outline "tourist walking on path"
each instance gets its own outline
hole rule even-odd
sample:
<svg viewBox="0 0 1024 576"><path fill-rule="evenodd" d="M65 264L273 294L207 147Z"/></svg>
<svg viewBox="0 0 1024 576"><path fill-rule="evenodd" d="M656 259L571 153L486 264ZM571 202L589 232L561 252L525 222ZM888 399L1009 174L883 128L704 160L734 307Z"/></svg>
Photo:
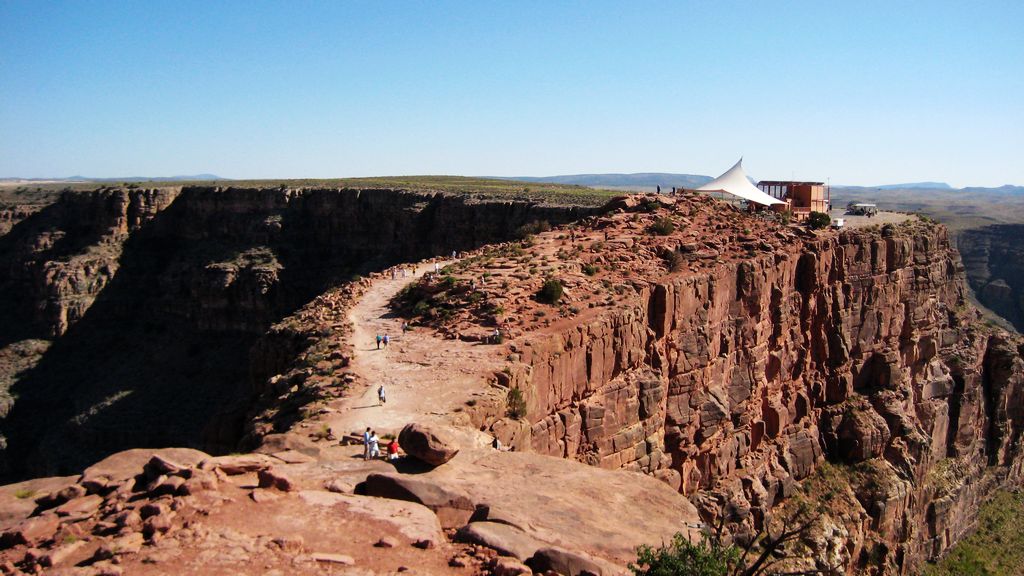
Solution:
<svg viewBox="0 0 1024 576"><path fill-rule="evenodd" d="M364 460L369 460L370 456L370 447L371 431L370 427L367 427L363 435L364 447Z"/></svg>
<svg viewBox="0 0 1024 576"><path fill-rule="evenodd" d="M374 430L369 439L369 458L371 459L380 458L379 438Z"/></svg>
<svg viewBox="0 0 1024 576"><path fill-rule="evenodd" d="M381 346L383 339L383 338L380 334L376 334L376 346L377 350L379 350Z"/></svg>
<svg viewBox="0 0 1024 576"><path fill-rule="evenodd" d="M388 334L384 334L383 339L384 348L387 349L390 343L390 338Z"/></svg>
<svg viewBox="0 0 1024 576"><path fill-rule="evenodd" d="M381 385L378 389L378 393L379 405L382 405L386 403L386 395L384 385Z"/></svg>

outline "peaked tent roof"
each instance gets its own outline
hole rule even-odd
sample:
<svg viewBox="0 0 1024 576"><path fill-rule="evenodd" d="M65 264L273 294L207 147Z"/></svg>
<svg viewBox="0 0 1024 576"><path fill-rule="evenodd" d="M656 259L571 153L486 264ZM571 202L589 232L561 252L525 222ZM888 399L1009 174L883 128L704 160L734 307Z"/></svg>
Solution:
<svg viewBox="0 0 1024 576"><path fill-rule="evenodd" d="M734 166L717 178L706 184L696 189L700 191L719 191L728 193L752 202L763 205L784 204L784 202L767 194L751 184L742 166L742 157Z"/></svg>

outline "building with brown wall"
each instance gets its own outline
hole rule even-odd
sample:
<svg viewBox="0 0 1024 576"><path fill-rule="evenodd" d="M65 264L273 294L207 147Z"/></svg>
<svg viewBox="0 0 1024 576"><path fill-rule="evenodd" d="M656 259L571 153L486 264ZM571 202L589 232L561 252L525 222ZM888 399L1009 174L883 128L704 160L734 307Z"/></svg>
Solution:
<svg viewBox="0 0 1024 576"><path fill-rule="evenodd" d="M760 181L757 186L761 190L774 198L785 201L794 217L799 220L806 219L812 211L828 213L830 208L830 190L823 182L779 181Z"/></svg>

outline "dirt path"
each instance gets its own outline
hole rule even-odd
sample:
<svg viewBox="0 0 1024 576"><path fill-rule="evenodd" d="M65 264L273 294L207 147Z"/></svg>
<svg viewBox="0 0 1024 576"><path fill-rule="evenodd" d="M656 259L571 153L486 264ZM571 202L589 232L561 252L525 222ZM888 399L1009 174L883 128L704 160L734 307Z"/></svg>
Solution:
<svg viewBox="0 0 1024 576"><path fill-rule="evenodd" d="M415 328L403 334L401 328L403 320L391 314L389 300L404 287L434 268L433 263L417 265L415 277L387 277L377 280L365 292L349 315L354 328L352 339L354 350L351 367L357 378L351 394L332 403L331 408L337 412L325 420L337 434L360 432L369 426L381 434L396 434L406 423L443 420L452 423L467 424L458 416L467 401L488 391L488 378L501 367L501 348L493 346L443 339L427 328ZM376 349L375 338L377 334L387 334L392 339L389 347ZM383 406L378 403L377 390L382 383L385 387L387 402Z"/></svg>

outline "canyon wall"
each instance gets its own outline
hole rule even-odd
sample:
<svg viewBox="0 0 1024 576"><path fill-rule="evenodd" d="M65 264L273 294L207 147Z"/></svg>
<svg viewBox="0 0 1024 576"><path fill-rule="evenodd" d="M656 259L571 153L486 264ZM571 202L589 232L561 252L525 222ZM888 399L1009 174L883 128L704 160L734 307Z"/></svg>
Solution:
<svg viewBox="0 0 1024 576"><path fill-rule="evenodd" d="M508 379L523 388L529 404L527 423L501 420L492 429L510 444L611 468L623 467L651 472L690 496L710 523L724 522L736 532L758 528L776 506L801 492L797 481L828 476L833 494L816 494L830 533L820 538L813 553L819 568L867 569L881 573L913 573L923 560L938 556L971 529L979 501L995 487L1021 481L1020 435L1024 425L1024 347L1004 334L981 326L976 311L966 304L963 268L941 225L915 225L874 231L849 231L795 241L786 249L719 266L700 274L681 273L634 282L635 297L594 320L526 343Z"/></svg>
<svg viewBox="0 0 1024 576"><path fill-rule="evenodd" d="M957 236L957 246L966 265L967 278L978 299L981 303L1013 324L1018 331L1024 331L1024 245L1024 225L1006 224L963 230Z"/></svg>
<svg viewBox="0 0 1024 576"><path fill-rule="evenodd" d="M141 190L108 189L64 195L61 200L20 222L0 240L0 293L5 320L0 331L0 357L22 358L26 349L39 356L5 364L3 379L12 389L1 404L8 413L0 425L4 438L0 472L6 478L70 473L112 452L142 446L192 446L215 452L234 451L255 395L250 350L270 326L330 287L348 282L354 274L510 238L524 224L542 219L557 224L591 213L593 209L392 190L185 187L181 189Z"/></svg>

